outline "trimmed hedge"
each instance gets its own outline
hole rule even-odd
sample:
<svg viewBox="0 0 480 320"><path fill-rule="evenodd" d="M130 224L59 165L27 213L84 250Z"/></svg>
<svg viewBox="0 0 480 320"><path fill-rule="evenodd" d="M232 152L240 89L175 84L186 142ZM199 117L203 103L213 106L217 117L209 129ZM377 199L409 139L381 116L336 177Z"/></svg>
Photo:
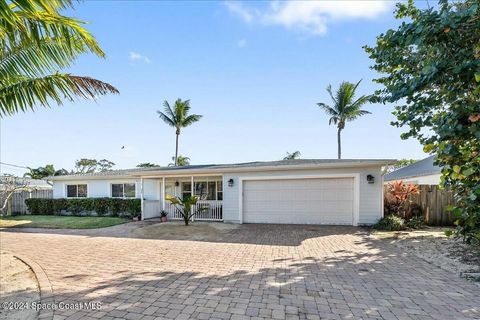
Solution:
<svg viewBox="0 0 480 320"><path fill-rule="evenodd" d="M92 216L135 217L140 215L141 211L141 199L98 198L52 199L33 198L24 200L31 215L69 215Z"/></svg>

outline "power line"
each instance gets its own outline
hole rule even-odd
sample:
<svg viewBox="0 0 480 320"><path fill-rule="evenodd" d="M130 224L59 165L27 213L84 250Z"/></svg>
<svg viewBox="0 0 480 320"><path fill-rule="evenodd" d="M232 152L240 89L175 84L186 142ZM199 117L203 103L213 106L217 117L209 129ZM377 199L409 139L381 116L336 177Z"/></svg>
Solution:
<svg viewBox="0 0 480 320"><path fill-rule="evenodd" d="M18 168L25 169L29 169L28 167L16 165L2 162L0 162L1 165L4 165Z"/></svg>

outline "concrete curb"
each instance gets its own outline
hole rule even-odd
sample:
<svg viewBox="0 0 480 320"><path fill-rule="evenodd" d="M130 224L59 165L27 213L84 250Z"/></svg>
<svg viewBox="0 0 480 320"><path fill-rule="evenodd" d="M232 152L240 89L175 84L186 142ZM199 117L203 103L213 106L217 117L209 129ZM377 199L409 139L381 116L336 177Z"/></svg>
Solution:
<svg viewBox="0 0 480 320"><path fill-rule="evenodd" d="M53 291L53 289L47 275L43 269L39 264L27 257L19 254L12 253L12 255L30 267L34 274L37 280L39 286L40 296L40 303L53 305L55 302ZM38 319L52 319L54 315L54 310L50 309L40 309L38 313Z"/></svg>

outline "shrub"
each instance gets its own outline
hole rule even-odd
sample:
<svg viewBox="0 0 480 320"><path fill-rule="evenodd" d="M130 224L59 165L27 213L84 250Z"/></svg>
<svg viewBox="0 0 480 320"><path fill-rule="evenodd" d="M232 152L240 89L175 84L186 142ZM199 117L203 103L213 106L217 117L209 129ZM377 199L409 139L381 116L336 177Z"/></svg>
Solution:
<svg viewBox="0 0 480 320"><path fill-rule="evenodd" d="M111 216L135 217L140 215L141 211L141 199L127 199L105 198L61 199L48 199L33 198L24 200L31 215L88 215Z"/></svg>
<svg viewBox="0 0 480 320"><path fill-rule="evenodd" d="M425 226L425 222L423 217L419 216L416 216L407 221L405 225L406 225L406 227L413 229L419 229L424 227Z"/></svg>
<svg viewBox="0 0 480 320"><path fill-rule="evenodd" d="M398 231L405 230L405 220L402 218L398 216L394 215L389 215L380 219L374 226L375 229L390 231Z"/></svg>

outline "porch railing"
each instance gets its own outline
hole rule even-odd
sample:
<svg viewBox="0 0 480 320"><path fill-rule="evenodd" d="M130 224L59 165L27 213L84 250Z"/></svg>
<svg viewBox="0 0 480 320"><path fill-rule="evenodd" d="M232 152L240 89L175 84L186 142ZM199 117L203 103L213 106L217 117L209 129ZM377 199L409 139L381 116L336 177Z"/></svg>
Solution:
<svg viewBox="0 0 480 320"><path fill-rule="evenodd" d="M223 210L222 201L212 200L199 200L193 209L195 213L199 210L197 208L206 207L207 209L195 214L192 219L194 221L223 221ZM168 219L173 220L184 220L180 212L175 205L169 203L164 207L168 214Z"/></svg>

